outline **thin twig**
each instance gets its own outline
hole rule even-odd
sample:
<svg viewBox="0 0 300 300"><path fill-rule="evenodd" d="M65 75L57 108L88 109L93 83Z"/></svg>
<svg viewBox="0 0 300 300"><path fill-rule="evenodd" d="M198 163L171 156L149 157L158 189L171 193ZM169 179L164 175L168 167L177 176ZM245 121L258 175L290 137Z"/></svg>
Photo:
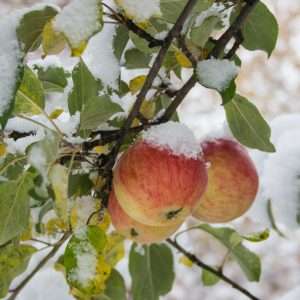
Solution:
<svg viewBox="0 0 300 300"><path fill-rule="evenodd" d="M212 273L218 277L225 282L229 284L235 289L239 291L250 299L255 300L259 300L259 299L247 290L225 275L221 271L217 270L201 261L198 257L193 254L189 252L185 249L179 244L175 241L170 238L166 240L169 244L180 252L184 255L195 264L199 267Z"/></svg>
<svg viewBox="0 0 300 300"><path fill-rule="evenodd" d="M16 298L22 290L35 275L43 268L46 264L57 252L60 248L70 236L70 232L66 232L63 236L56 244L54 244L52 249L41 261L33 270L28 276L24 278L18 286L14 289L13 290L11 294L7 299L8 300L15 300Z"/></svg>

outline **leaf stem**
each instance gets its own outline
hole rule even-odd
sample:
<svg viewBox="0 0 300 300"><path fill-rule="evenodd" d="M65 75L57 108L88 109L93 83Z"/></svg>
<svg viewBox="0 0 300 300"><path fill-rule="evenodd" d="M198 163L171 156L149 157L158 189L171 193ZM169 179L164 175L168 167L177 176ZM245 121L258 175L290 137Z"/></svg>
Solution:
<svg viewBox="0 0 300 300"><path fill-rule="evenodd" d="M250 299L255 300L261 300L255 296L247 290L231 279L225 275L224 275L222 271L218 270L217 270L201 261L198 257L193 254L189 252L185 249L179 244L176 241L169 238L169 239L166 240L168 244L169 244L174 248L184 255L196 265L199 267L212 273L218 277L225 282L229 284L235 289L239 291Z"/></svg>

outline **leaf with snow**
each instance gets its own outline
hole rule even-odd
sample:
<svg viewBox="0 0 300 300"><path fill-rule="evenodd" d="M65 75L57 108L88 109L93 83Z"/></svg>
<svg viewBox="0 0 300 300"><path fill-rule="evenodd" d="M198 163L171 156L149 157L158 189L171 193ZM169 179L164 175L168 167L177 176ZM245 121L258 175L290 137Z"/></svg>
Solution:
<svg viewBox="0 0 300 300"><path fill-rule="evenodd" d="M98 226L88 226L78 230L69 241L64 254L64 266L66 271L66 275L68 283L72 288L72 290L76 290L76 294L83 295L90 298L104 292L106 280L109 278L112 268L104 259L103 253L107 240L104 232Z"/></svg>
<svg viewBox="0 0 300 300"><path fill-rule="evenodd" d="M229 255L238 263L245 274L249 281L254 281L258 282L260 278L261 272L261 265L259 257L248 249L242 244L243 237L239 235L236 231L230 228L226 227L221 227L215 228L207 224L203 224L196 227L212 235L218 240L230 251Z"/></svg>
<svg viewBox="0 0 300 300"><path fill-rule="evenodd" d="M114 51L114 46L117 41L116 39L117 35L117 27L111 24L106 24L101 32L97 33L90 41L84 53L83 58L87 66L93 75L96 79L100 80L104 88L108 88L117 89L121 70L120 62ZM125 40L120 42L119 48L120 47L119 51L122 51L123 44L127 40L125 35Z"/></svg>
<svg viewBox="0 0 300 300"><path fill-rule="evenodd" d="M123 111L122 107L119 104L112 102L109 96L103 95L104 96L99 96L91 98L86 104L81 114L80 130L84 130L95 129L100 125L107 121L115 114Z"/></svg>
<svg viewBox="0 0 300 300"><path fill-rule="evenodd" d="M138 23L144 22L148 20L153 16L159 16L160 14L160 0L138 0L140 1L132 0L115 0L118 5L124 10L127 16L131 19L132 19Z"/></svg>
<svg viewBox="0 0 300 300"><path fill-rule="evenodd" d="M81 47L83 43L87 42L95 33L101 30L103 25L103 21L102 0L74 0L67 4L63 9L56 17L53 25L53 29L64 34L68 40L73 50Z"/></svg>
<svg viewBox="0 0 300 300"><path fill-rule="evenodd" d="M153 244L149 246L143 246L134 244L131 248L129 259L129 269L132 280L132 290L133 300L158 300L160 296L166 295L172 288L175 277L173 261L173 255L171 250L167 245L161 244Z"/></svg>
<svg viewBox="0 0 300 300"><path fill-rule="evenodd" d="M29 199L30 200L29 192L33 186L33 175L27 171L26 173L22 174L18 179L9 181L1 182L0 185L0 192L1 196L0 205L0 245L4 244L9 241L16 237L24 231L28 226L30 211Z"/></svg>
<svg viewBox="0 0 300 300"><path fill-rule="evenodd" d="M18 11L7 16L1 18L0 23L0 28L1 32L0 37L0 123L3 129L6 124L8 119L12 111L14 103L15 94L21 79L23 68L23 54L20 48L16 33L16 30L19 24L19 22L22 16L21 12Z"/></svg>
<svg viewBox="0 0 300 300"><path fill-rule="evenodd" d="M47 22L55 17L58 12L53 6L47 6L42 9L32 11L24 15L17 29L17 35L22 47L22 50L26 53L32 51L34 51L38 49L42 41L42 34L45 26Z"/></svg>
<svg viewBox="0 0 300 300"><path fill-rule="evenodd" d="M236 77L238 75L239 69L234 62L229 60L223 59L216 59L212 58L204 61L200 61L197 66L197 74L198 80L200 84L208 88L214 89L220 92L224 91L228 88L230 84Z"/></svg>
<svg viewBox="0 0 300 300"><path fill-rule="evenodd" d="M23 114L36 115L40 114L42 109L44 108L45 104L44 90L42 84L34 72L30 68L26 66L24 72L23 78L20 86L17 92L15 103L14 114Z"/></svg>
<svg viewBox="0 0 300 300"><path fill-rule="evenodd" d="M28 161L42 176L46 184L48 181L48 174L51 167L57 159L59 151L59 147L60 139L58 135L55 132L47 131L46 132L44 139L36 143L31 145L28 150Z"/></svg>
<svg viewBox="0 0 300 300"><path fill-rule="evenodd" d="M31 257L37 250L37 249L31 246L27 245L20 245L14 241L5 246L0 248L0 297L2 298L6 296L9 290L10 285L12 281L26 270Z"/></svg>
<svg viewBox="0 0 300 300"><path fill-rule="evenodd" d="M270 142L271 131L269 126L255 106L245 98L237 94L231 101L224 105L225 110L228 123L231 130L235 138L245 146L267 152L275 152L275 146Z"/></svg>

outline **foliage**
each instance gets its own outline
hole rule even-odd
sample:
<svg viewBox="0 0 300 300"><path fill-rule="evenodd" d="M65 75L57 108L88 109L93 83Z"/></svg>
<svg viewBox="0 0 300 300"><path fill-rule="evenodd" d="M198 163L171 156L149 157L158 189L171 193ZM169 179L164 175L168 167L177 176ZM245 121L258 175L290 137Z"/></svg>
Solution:
<svg viewBox="0 0 300 300"><path fill-rule="evenodd" d="M164 112L177 103L171 113L171 120L179 121L176 109L186 95L186 91L176 90L170 77L176 76L182 83L182 71L191 68L194 72L190 80L195 84L197 80L197 63L207 59L221 60L226 56L227 61L240 66L238 54L227 57L231 50L222 45L218 55L211 55L218 44L214 37L225 32L248 5L245 1L216 1L210 0L196 1L174 34L171 29L178 21L183 10L190 1L160 0L161 15L155 14L140 24L130 19L122 7L112 9L103 3L99 9L96 30L93 35L81 40L80 47L73 47L65 34L56 30L54 24L57 16L62 14L55 7L33 8L23 14L16 32L18 46L24 54L14 84L17 88L13 100L7 99L11 107L0 119L3 126L0 141L0 296L5 297L14 278L25 271L29 260L35 249L19 241L26 231L30 237L42 234L57 238L63 233L72 234L62 258L57 264L63 270L73 296L78 299L126 300L126 290L123 276L114 268L125 255L122 237L111 231L106 210L111 184L111 173L118 154L124 150L137 138L142 130L158 123L164 122ZM175 276L173 253L166 244L139 245L132 244L129 256L129 269L132 280L131 292L134 300L155 300L171 291ZM274 153L275 149L270 140L270 128L254 104L236 92L237 87L232 76L223 91L215 89L214 81L208 85L198 78L200 83L219 92L222 99L229 126L235 138L246 147ZM242 46L249 50L263 50L270 56L276 45L278 30L276 19L260 0L236 31L242 34ZM261 269L259 257L244 246L242 240L255 242L263 240L269 235L265 232L244 237L231 228L221 228L203 224L196 227L205 231L221 242L228 250L230 257L237 261L249 281L259 281ZM108 51L100 51L108 45L98 45L94 59L107 67L103 72L95 72L94 63L86 54L94 36L104 33L108 26L114 26ZM58 64L28 63L30 51L46 59L49 54L79 56L72 68ZM33 123L31 129L18 128L7 131L4 126L9 119L17 119ZM214 273L204 269L202 275L203 284L208 287L219 282L218 270ZM8 144L12 138L26 141L23 149L10 152ZM125 80L119 75L121 68L128 71L133 70L131 78ZM107 77L116 66L119 71L117 77L107 83ZM69 18L66 23L76 28L77 18ZM91 199L86 206L77 206L85 197ZM156 67L162 70L154 81L152 77ZM231 24L227 25L224 19L226 14L231 14ZM38 212L38 218L30 218L34 210ZM152 64L156 58L161 59L160 65ZM74 210L78 219L74 224ZM237 36L233 33L232 38L238 41ZM113 21L118 25L107 24ZM171 40L170 47L165 46Z"/></svg>

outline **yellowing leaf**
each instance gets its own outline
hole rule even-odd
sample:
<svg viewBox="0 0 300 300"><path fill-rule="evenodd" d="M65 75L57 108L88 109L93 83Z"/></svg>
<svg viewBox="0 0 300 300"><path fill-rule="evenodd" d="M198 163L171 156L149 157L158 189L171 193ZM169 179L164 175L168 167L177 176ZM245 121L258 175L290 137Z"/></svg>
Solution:
<svg viewBox="0 0 300 300"><path fill-rule="evenodd" d="M72 48L70 45L71 49L71 55L74 57L80 57L86 48L87 47L87 43L86 41L82 41L79 47L75 48Z"/></svg>
<svg viewBox="0 0 300 300"><path fill-rule="evenodd" d="M144 101L140 109L141 114L147 119L152 119L154 117L156 109L156 105L154 101Z"/></svg>
<svg viewBox="0 0 300 300"><path fill-rule="evenodd" d="M0 146L0 157L5 156L7 152L7 148L5 144L1 143Z"/></svg>
<svg viewBox="0 0 300 300"><path fill-rule="evenodd" d="M176 51L175 52L175 57L178 63L181 67L188 68L192 68L192 64L191 62L186 55L182 52L178 50Z"/></svg>
<svg viewBox="0 0 300 300"><path fill-rule="evenodd" d="M131 80L130 81L129 85L129 89L133 95L134 94L137 93L143 86L145 82L146 78L146 76L145 75L141 75L136 77Z"/></svg>
<svg viewBox="0 0 300 300"><path fill-rule="evenodd" d="M48 235L53 235L59 232L66 230L66 225L64 221L58 218L52 218L54 219L50 219L45 225L45 230Z"/></svg>
<svg viewBox="0 0 300 300"><path fill-rule="evenodd" d="M30 222L28 228L21 234L20 239L22 241L27 241L31 239L32 237L32 222Z"/></svg>
<svg viewBox="0 0 300 300"><path fill-rule="evenodd" d="M68 169L60 164L55 164L51 169L49 173L49 180L52 186L55 196L55 208L58 216L67 224L68 222Z"/></svg>
<svg viewBox="0 0 300 300"><path fill-rule="evenodd" d="M191 268L193 266L193 262L187 257L185 256L181 256L179 260L180 263L185 266L189 268Z"/></svg>
<svg viewBox="0 0 300 300"><path fill-rule="evenodd" d="M66 44L66 42L65 38L63 34L59 32L57 32L53 29L53 25L52 21L48 21L43 30L42 37L42 44L43 50L45 55L54 55L60 53L65 48Z"/></svg>
<svg viewBox="0 0 300 300"><path fill-rule="evenodd" d="M110 150L108 145L103 145L101 146L97 146L93 148L93 152L97 153L98 154L107 154L109 151Z"/></svg>
<svg viewBox="0 0 300 300"><path fill-rule="evenodd" d="M54 112L53 110L49 116L49 118L53 120L58 118L64 111L63 109L55 109Z"/></svg>
<svg viewBox="0 0 300 300"><path fill-rule="evenodd" d="M108 238L106 246L104 250L104 252L105 260L113 267L123 258L125 254L124 245L124 237L120 235L117 233L112 233L112 234L108 236Z"/></svg>

